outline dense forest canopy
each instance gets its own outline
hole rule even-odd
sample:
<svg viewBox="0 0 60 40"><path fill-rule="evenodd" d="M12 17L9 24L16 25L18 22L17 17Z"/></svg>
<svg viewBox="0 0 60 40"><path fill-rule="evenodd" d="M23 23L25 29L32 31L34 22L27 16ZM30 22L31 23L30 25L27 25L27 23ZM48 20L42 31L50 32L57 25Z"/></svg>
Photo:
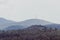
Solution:
<svg viewBox="0 0 60 40"><path fill-rule="evenodd" d="M0 40L60 40L60 29L59 31L56 27L55 29L44 27L46 26L37 25L33 25L25 29L19 30L12 30L4 31L0 31Z"/></svg>

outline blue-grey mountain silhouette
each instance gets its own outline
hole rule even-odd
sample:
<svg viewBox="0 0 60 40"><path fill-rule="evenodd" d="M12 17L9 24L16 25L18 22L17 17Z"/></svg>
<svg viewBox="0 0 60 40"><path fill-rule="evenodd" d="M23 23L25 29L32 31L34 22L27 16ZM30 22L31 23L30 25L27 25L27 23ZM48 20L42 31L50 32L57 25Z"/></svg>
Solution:
<svg viewBox="0 0 60 40"><path fill-rule="evenodd" d="M48 25L44 25L47 27L51 28L55 28L60 29L60 24L50 24Z"/></svg>
<svg viewBox="0 0 60 40"><path fill-rule="evenodd" d="M8 27L4 30L20 30L24 28L23 26L19 25L13 25Z"/></svg>
<svg viewBox="0 0 60 40"><path fill-rule="evenodd" d="M17 23L15 21L7 20L3 18L0 18L0 29L2 29L6 27L14 24L15 23Z"/></svg>
<svg viewBox="0 0 60 40"><path fill-rule="evenodd" d="M31 19L27 20L17 23L26 27L33 25L44 25L53 24L50 22L39 19Z"/></svg>
<svg viewBox="0 0 60 40"><path fill-rule="evenodd" d="M26 28L32 25L42 25L42 26L53 27L54 29L55 27L59 28L60 27L60 24L51 23L52 22L45 21L40 19L29 19L29 20L21 21L21 22L15 22L15 21L7 20L8 19L0 18L0 29L8 28L9 29L10 28L11 29L11 28L14 28L13 25L15 25L15 28L17 28L18 29L20 27L21 28L21 26L24 26L22 28ZM18 25L18 27L16 27L16 25ZM12 27L10 28L10 27Z"/></svg>

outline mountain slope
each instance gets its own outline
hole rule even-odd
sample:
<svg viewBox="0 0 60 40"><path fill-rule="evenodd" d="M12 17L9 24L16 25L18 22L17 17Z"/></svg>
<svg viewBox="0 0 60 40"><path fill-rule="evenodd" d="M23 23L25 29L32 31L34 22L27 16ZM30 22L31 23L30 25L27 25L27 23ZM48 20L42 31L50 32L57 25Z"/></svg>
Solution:
<svg viewBox="0 0 60 40"><path fill-rule="evenodd" d="M31 19L27 20L17 23L26 27L33 25L44 25L53 24L50 22L38 19Z"/></svg>
<svg viewBox="0 0 60 40"><path fill-rule="evenodd" d="M29 20L26 20L21 22L16 22L16 23L14 23L14 26L13 25L8 26L7 29L11 30L10 29L19 29L19 28L22 28L22 27L19 26L23 26L23 28L26 28L32 25L47 25L47 24L51 24L50 22L47 22L48 21L40 20L40 19L29 19ZM17 26L16 26L17 25ZM15 26L15 27L14 27Z"/></svg>
<svg viewBox="0 0 60 40"><path fill-rule="evenodd" d="M51 27L49 26L54 27L56 26L57 27L57 25L59 25L60 28L60 24L59 24L55 24L56 25L55 26L52 26L50 25L52 24L53 25L54 23L49 22L44 20L38 19L30 19L19 22L15 22L10 20L7 20L3 18L0 18L0 29L8 28L9 26L16 25L23 26L24 28L28 27L32 25L40 25L49 27Z"/></svg>
<svg viewBox="0 0 60 40"><path fill-rule="evenodd" d="M39 25L33 25L25 29L32 30L40 30L46 28L45 26Z"/></svg>
<svg viewBox="0 0 60 40"><path fill-rule="evenodd" d="M15 22L16 24L16 22L4 19L5 18L0 18L0 29L2 29L6 27L14 24Z"/></svg>
<svg viewBox="0 0 60 40"><path fill-rule="evenodd" d="M54 28L60 29L60 24L51 24L47 25L44 26Z"/></svg>
<svg viewBox="0 0 60 40"><path fill-rule="evenodd" d="M4 29L7 30L19 30L17 29L21 30L19 29L24 29L24 27L20 25L14 25L10 26Z"/></svg>

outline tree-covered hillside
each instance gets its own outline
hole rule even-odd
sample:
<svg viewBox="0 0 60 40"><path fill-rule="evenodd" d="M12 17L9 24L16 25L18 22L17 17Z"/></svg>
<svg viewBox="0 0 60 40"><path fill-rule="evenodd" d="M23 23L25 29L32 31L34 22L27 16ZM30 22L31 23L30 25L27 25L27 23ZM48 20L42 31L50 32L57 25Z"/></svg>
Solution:
<svg viewBox="0 0 60 40"><path fill-rule="evenodd" d="M55 29L44 27L46 26L36 25L32 25L31 27L21 30L16 30L4 31L0 31L0 40L60 40L60 29L59 31L56 27Z"/></svg>

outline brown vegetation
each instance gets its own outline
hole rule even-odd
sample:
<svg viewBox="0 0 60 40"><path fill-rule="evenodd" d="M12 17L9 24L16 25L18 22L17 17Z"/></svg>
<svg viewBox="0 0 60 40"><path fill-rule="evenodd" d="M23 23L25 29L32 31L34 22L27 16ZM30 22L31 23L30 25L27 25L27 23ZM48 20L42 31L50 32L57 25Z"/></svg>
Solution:
<svg viewBox="0 0 60 40"><path fill-rule="evenodd" d="M56 29L49 28L51 29L47 29L45 26L45 28L41 30L36 28L32 30L33 29L30 29L18 30L6 31L0 32L0 40L60 40L60 31L55 28Z"/></svg>

